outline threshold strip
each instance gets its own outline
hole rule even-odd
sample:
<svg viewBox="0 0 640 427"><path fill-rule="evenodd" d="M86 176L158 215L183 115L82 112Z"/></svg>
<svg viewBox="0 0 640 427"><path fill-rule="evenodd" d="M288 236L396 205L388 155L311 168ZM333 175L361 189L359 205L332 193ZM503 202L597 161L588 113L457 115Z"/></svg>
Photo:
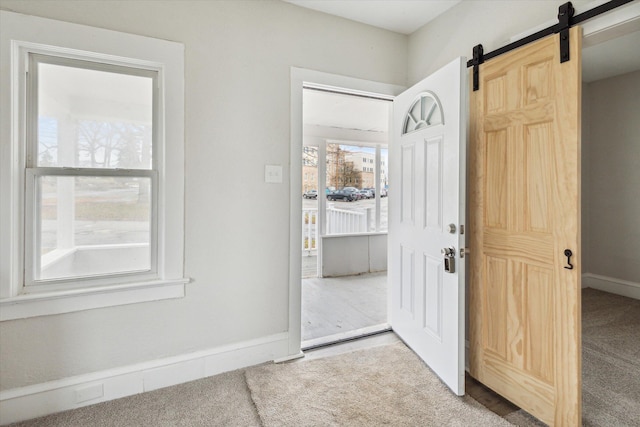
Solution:
<svg viewBox="0 0 640 427"><path fill-rule="evenodd" d="M388 325L381 326L381 329L378 329L367 332L356 334L352 336L348 336L346 335L341 338L333 339L329 336L327 341L322 341L318 343L302 347L301 350L302 352L309 351L331 346L333 345L356 341L360 339L366 338L383 334L392 331L392 328Z"/></svg>

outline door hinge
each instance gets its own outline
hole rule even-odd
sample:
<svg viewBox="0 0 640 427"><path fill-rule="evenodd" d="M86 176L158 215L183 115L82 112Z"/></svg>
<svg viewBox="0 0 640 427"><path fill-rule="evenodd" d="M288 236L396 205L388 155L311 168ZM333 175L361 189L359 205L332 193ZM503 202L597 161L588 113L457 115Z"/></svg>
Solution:
<svg viewBox="0 0 640 427"><path fill-rule="evenodd" d="M560 39L560 62L563 63L570 60L569 34L569 30L571 26L571 21L574 15L575 10L570 1L559 7L558 18L559 21L558 26L558 31Z"/></svg>

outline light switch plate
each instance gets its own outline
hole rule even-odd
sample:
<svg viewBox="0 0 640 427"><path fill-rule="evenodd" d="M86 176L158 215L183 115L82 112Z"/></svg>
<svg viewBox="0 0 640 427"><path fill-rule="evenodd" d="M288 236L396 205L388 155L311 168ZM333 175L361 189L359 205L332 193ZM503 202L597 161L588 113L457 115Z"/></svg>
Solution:
<svg viewBox="0 0 640 427"><path fill-rule="evenodd" d="M265 183L283 183L283 169L281 165L265 165Z"/></svg>

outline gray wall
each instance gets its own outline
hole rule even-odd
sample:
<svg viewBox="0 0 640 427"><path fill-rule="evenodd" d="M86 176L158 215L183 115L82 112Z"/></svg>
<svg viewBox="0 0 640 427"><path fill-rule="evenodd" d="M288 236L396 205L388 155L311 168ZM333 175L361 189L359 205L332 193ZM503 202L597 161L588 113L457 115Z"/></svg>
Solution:
<svg viewBox="0 0 640 427"><path fill-rule="evenodd" d="M583 110L584 131L583 140L584 153L583 160L583 246L587 246L584 272L632 282L640 284L640 70L615 77L585 84L583 96L587 108Z"/></svg>
<svg viewBox="0 0 640 427"><path fill-rule="evenodd" d="M277 1L58 1L0 0L2 9L185 43L186 185L185 272L196 281L188 285L185 298L4 322L0 323L0 387L4 390L116 367L123 366L274 335L288 330L289 266L289 171L290 157L290 66L294 66L399 85L406 85L407 37ZM264 164L284 165L284 183L275 185L264 183Z"/></svg>
<svg viewBox="0 0 640 427"><path fill-rule="evenodd" d="M473 45L482 44L486 53L501 47L510 42L510 38L539 25L550 25L557 21L557 9L565 1L531 0L505 1L484 1L473 0L462 2L447 11L436 19L409 36L408 71L409 84L414 84L460 55L471 59ZM572 3L578 13L583 12L585 8L593 0L573 0Z"/></svg>
<svg viewBox="0 0 640 427"><path fill-rule="evenodd" d="M323 255L322 256L322 277L332 277L354 275L366 273L379 272L387 270L387 233L383 234L375 234L340 236L324 236L322 246Z"/></svg>

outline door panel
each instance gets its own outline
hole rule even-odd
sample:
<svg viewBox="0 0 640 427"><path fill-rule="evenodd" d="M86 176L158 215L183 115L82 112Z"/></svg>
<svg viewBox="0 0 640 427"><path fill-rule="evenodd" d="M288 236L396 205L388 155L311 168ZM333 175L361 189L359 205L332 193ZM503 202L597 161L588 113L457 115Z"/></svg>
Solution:
<svg viewBox="0 0 640 427"><path fill-rule="evenodd" d="M442 294L442 289L443 283L442 279L443 269L441 256L437 258L430 255L425 255L424 260L425 272L424 276L425 280L424 319L423 328L435 338L442 341L442 311L443 307Z"/></svg>
<svg viewBox="0 0 640 427"><path fill-rule="evenodd" d="M424 172L425 170L425 194L423 210L425 214L424 222L427 229L436 232L442 230L442 204L443 182L442 176L443 172L443 138L440 136L425 141Z"/></svg>
<svg viewBox="0 0 640 427"><path fill-rule="evenodd" d="M464 220L466 161L466 67L464 59L459 58L397 97L394 101L394 137L390 149L390 169L389 282L391 290L391 322L394 330L443 380L457 394L464 395L464 296L465 286L464 265L459 256L460 248L464 247L464 236L459 233ZM451 273L444 272L444 260L441 249L453 247L456 253L450 262L456 264ZM448 232L447 224L454 224L455 230Z"/></svg>
<svg viewBox="0 0 640 427"><path fill-rule="evenodd" d="M414 191L415 173L414 169L415 161L415 148L414 144L406 144L402 146L402 163L401 168L402 172L401 189L401 194L402 222L411 225L414 223L415 211L415 189Z"/></svg>
<svg viewBox="0 0 640 427"><path fill-rule="evenodd" d="M580 234L580 194L579 189L580 141L581 31L575 26L570 33L571 61L560 64L558 35L551 36L486 62L480 66L480 90L471 93L469 186L470 190L470 373L480 381L548 424L573 426L581 423ZM566 269L565 249L572 250L573 269Z"/></svg>
<svg viewBox="0 0 640 427"><path fill-rule="evenodd" d="M401 262L401 283L400 308L402 311L402 315L412 320L414 318L415 298L415 251L402 245Z"/></svg>

